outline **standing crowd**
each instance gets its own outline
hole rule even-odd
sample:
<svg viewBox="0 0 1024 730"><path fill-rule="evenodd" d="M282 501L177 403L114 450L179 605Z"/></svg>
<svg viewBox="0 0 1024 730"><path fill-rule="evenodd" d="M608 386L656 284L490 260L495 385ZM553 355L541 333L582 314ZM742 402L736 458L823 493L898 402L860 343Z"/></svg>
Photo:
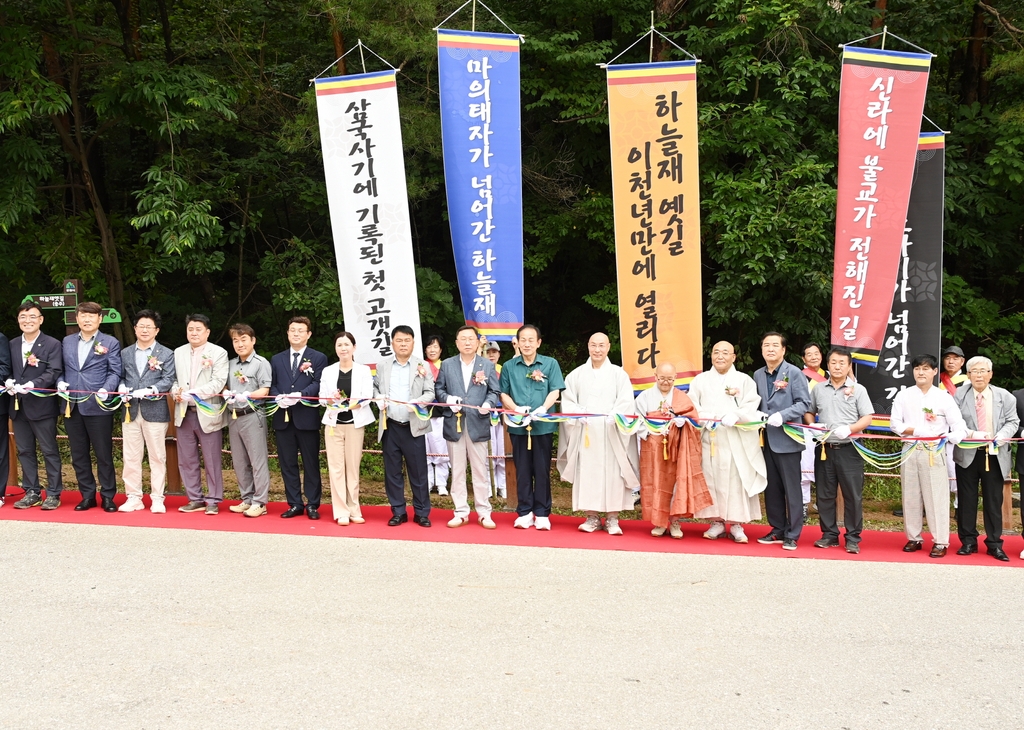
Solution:
<svg viewBox="0 0 1024 730"><path fill-rule="evenodd" d="M341 526L363 523L358 484L365 426L377 420L392 527L409 521L405 482L411 487L413 522L430 528L430 489L444 493L451 472L452 529L469 524L472 510L481 528L496 529L490 501L492 468L499 496L504 496L504 428L511 442L518 507L515 528L551 530L551 461L558 430L557 469L572 486L572 508L585 514L580 531L622 535L618 514L633 507L638 489L643 519L653 523L652 536L681 538L684 517L710 522L704 538L748 543L745 525L761 519L761 492L769 528L756 542L796 551L805 520L813 472L822 548L840 546L838 495L842 494L845 551L859 554L863 523L864 460L854 439L872 423L873 407L866 391L853 377L851 353L838 347L825 354L813 343L804 348L804 369L787 362L787 338L772 331L760 341L764 365L751 376L737 371L734 345L719 341L711 351L712 368L694 378L687 393L676 387L676 367L661 361L652 386L636 397L626 372L608 360L609 338L598 332L588 342L589 359L564 377L559 362L540 353L540 328L525 324L513 340L518 354L499 366L500 348L466 325L454 335L458 355L441 360L441 336L428 336L425 361L417 356L414 329L400 324L391 331L392 355L379 359L375 371L355 361L356 338L347 331L334 335L335 362L307 345L314 331L309 318L288 320L288 348L267 360L255 352L256 334L246 323L229 328L235 356L210 341L210 320L199 313L186 317L187 344L172 350L158 342L160 314L144 309L133 318L136 342L122 351L117 339L99 331L102 307L87 301L75 309L79 332L59 341L40 332L43 311L29 300L18 309L19 336L10 341L0 333L0 420L12 422L25 493L15 508L58 509L63 488L56 429L62 411L80 496L74 510L134 511L144 509L142 458L149 452L151 512L164 513L167 428L172 416L177 430L178 468L189 501L178 510L216 515L225 492L220 457L225 426L242 499L229 510L254 518L266 515L270 484L267 430L273 427L288 506L280 517L320 519L322 485L319 464L320 429L324 431L333 519ZM932 533L931 557L942 558L949 547L950 488L956 494L959 555L978 552L977 506L980 489L987 554L1003 561L1002 487L1011 470L1010 440L1021 435L1024 389L1013 394L992 384L992 362L980 355L967 361L955 346L944 351L941 376L935 356L919 355L912 364L916 385L896 395L890 429L904 440L900 479L908 552L922 549L924 520ZM114 416L123 417L123 475L126 499L119 507L112 446ZM9 469L8 440L0 438L0 474ZM45 500L38 470L37 445L46 471ZM1021 471L1024 449L1018 449L1017 470Z"/></svg>

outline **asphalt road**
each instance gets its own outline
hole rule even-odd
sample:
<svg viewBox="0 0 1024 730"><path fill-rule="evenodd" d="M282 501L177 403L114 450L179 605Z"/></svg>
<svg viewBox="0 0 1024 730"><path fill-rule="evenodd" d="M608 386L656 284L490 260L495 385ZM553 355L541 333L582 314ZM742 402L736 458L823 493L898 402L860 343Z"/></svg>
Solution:
<svg viewBox="0 0 1024 730"><path fill-rule="evenodd" d="M1017 726L1024 711L1023 571L999 568L628 553L27 523L0 522L0 728L543 728L682 727L709 728L992 728Z"/></svg>

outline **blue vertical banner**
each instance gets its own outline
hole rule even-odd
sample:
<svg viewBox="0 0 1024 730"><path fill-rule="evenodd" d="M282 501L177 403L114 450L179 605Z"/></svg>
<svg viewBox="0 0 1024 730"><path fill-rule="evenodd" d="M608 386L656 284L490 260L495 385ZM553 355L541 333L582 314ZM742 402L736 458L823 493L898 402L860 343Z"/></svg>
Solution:
<svg viewBox="0 0 1024 730"><path fill-rule="evenodd" d="M465 321L490 339L510 340L524 321L523 300L523 239L519 53L520 40L518 35L445 30L438 29L438 51L441 122L447 203L456 267Z"/></svg>

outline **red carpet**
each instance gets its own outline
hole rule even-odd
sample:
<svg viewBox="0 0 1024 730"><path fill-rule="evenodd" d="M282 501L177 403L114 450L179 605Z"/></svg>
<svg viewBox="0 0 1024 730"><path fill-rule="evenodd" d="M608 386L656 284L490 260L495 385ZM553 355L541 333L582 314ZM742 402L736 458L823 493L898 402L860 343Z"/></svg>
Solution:
<svg viewBox="0 0 1024 730"><path fill-rule="evenodd" d="M714 541L701 538L706 524L683 523L685 539L657 538L650 535L651 524L637 521L622 521L624 535L615 537L602 532L586 534L576 530L582 520L576 517L552 516L552 531L522 530L513 528L514 513L496 513L492 515L499 528L486 531L478 525L474 514L469 524L457 529L447 528L446 523L452 516L452 511L435 509L431 511L432 528L426 529L415 524L411 522L395 527L387 527L391 509L386 506L363 506L366 524L341 527L332 521L330 505L321 508L321 521L312 521L304 516L285 520L278 517L287 507L282 502L268 505L268 516L249 518L228 511L229 502L222 503L219 516L207 516L202 513L180 513L176 509L186 501L184 497L167 497L167 514L153 515L148 509L130 513L106 513L97 508L77 513L73 508L80 500L77 491L66 492L60 509L45 512L37 508L16 511L12 505L20 496L20 490L9 490L8 502L0 511L0 521L13 521L91 524L239 532L401 540L414 541L624 551L836 560L1024 567L1018 556L1023 545L1019 536L1007 536L1005 546L1011 562L1002 563L985 554L984 543L980 544L980 554L957 557L958 542L954 534L950 552L942 559L929 559L930 536L925 534L925 550L905 554L901 549L906 540L902 532L863 532L860 555L849 555L841 548L819 549L812 544L821 534L817 527L805 527L797 551L783 551L780 545L760 545L755 540L767 532L767 525L748 526L749 545L739 545L724 537ZM124 496L118 494L117 503L123 502Z"/></svg>

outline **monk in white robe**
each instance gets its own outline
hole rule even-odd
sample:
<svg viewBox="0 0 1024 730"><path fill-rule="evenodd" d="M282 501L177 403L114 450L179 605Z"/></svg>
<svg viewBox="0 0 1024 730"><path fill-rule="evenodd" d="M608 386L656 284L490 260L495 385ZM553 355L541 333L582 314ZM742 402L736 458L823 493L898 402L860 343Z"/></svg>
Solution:
<svg viewBox="0 0 1024 730"><path fill-rule="evenodd" d="M664 434L648 433L645 428L640 434L640 471L642 518L655 526L650 533L658 538L668 531L671 537L680 539L684 537L680 520L714 504L702 471L702 454L701 435L688 419L697 418L697 410L688 396L675 386L676 370L672 363L662 362L656 370L655 386L642 392L635 400L636 412L668 428Z"/></svg>
<svg viewBox="0 0 1024 730"><path fill-rule="evenodd" d="M760 399L753 378L734 369L735 351L729 342L718 342L712 352L713 369L696 376L690 384L689 394L705 426L712 426L711 420L719 422L714 429L705 428L702 437L702 462L704 475L715 505L696 513L695 518L711 520L711 524L704 534L704 538L715 539L726 532L726 523L732 523L729 535L738 543L749 542L742 525L761 518L759 495L767 485L767 472L758 431L736 428L737 423L747 423L762 420L759 411Z"/></svg>
<svg viewBox="0 0 1024 730"><path fill-rule="evenodd" d="M587 520L579 527L582 532L593 532L602 528L599 512L607 515L604 527L610 535L622 535L618 521L618 512L633 509L633 490L638 488L638 453L634 437L621 433L612 419L603 416L585 419L569 420L561 424L557 465L562 478L573 485L573 510L586 512ZM606 334L598 333L591 337L588 345L590 360L567 375L561 397L562 411L566 413L634 414L634 403L632 385L624 370L606 359L611 344Z"/></svg>

